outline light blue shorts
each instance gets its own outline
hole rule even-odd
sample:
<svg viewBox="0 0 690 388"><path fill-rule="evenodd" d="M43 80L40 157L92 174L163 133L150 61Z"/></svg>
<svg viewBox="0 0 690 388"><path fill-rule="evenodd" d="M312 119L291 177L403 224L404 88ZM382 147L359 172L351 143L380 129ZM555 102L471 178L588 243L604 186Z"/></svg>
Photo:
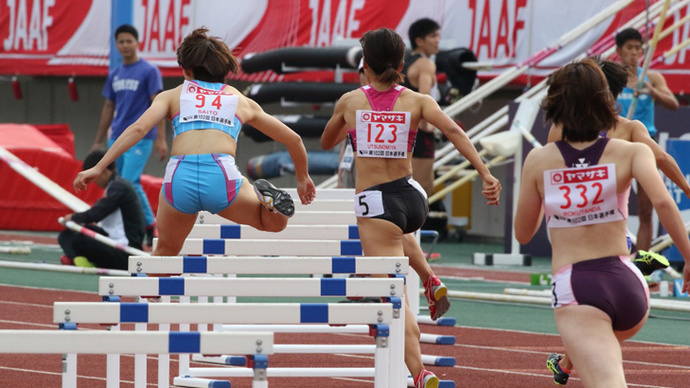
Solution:
<svg viewBox="0 0 690 388"><path fill-rule="evenodd" d="M162 189L165 198L169 204L179 211L188 214L193 214L203 210L213 213L217 213L225 209L233 203L242 184L243 178L236 165L234 157L230 155L214 153L215 154L183 155L172 156L167 165Z"/></svg>

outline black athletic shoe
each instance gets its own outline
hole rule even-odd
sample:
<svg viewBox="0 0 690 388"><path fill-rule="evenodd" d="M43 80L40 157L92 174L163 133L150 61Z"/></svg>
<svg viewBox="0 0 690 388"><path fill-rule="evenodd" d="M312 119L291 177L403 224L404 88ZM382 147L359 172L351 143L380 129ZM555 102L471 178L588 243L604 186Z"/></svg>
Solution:
<svg viewBox="0 0 690 388"><path fill-rule="evenodd" d="M553 353L548 356L546 363L547 368L554 374L554 384L562 386L566 385L570 375L562 370L559 364L563 357L555 353Z"/></svg>
<svg viewBox="0 0 690 388"><path fill-rule="evenodd" d="M663 256L657 253L640 250L638 250L635 258L633 261L634 263L642 273L645 276L649 275L656 270L661 269L666 269L669 265L669 261Z"/></svg>
<svg viewBox="0 0 690 388"><path fill-rule="evenodd" d="M269 182L263 179L258 179L253 183L254 191L259 199L266 208L272 211L277 211L285 216L290 217L294 214L295 210L294 203L290 195L285 191L277 188Z"/></svg>

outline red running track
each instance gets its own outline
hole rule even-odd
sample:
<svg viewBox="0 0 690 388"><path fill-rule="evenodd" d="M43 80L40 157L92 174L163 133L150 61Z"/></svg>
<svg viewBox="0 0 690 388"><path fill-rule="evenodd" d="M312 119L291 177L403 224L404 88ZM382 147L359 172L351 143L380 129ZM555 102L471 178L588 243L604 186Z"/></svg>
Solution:
<svg viewBox="0 0 690 388"><path fill-rule="evenodd" d="M454 380L458 388L505 387L553 387L552 377L544 367L545 358L551 351L563 352L560 338L554 335L462 327L441 327L424 325L423 332L456 336L457 344L452 346L422 344L422 353L456 357L456 367L430 367L443 379ZM626 375L630 387L671 387L678 388L690 386L690 347L642 343L629 341L623 347ZM0 285L0 329L57 329L52 322L52 304L56 301L99 301L100 297L93 293L6 286ZM61 383L61 355L16 355L0 354L0 387L59 387ZM269 367L302 366L365 367L374 365L370 355L295 355L278 354L269 357ZM367 379L272 378L268 383L274 387L331 387L348 388L373 386L372 381ZM105 387L105 356L83 355L78 357L78 387ZM371 339L363 335L342 334L318 335L278 334L276 338L278 343L372 343ZM133 387L133 356L124 355L121 364L121 387ZM156 356L149 356L148 368L149 386L156 386ZM232 387L251 387L250 378L237 378L232 380ZM583 387L575 371L566 387L572 388ZM83 325L82 329L104 329L95 325ZM172 370L177 368L174 360Z"/></svg>

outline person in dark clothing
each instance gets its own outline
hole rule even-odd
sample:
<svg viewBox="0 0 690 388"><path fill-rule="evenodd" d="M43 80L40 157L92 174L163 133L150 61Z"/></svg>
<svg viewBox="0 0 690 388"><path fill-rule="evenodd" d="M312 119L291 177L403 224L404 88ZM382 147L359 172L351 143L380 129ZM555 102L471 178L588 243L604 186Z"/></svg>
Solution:
<svg viewBox="0 0 690 388"><path fill-rule="evenodd" d="M406 52L402 72L404 79L403 86L420 93L430 95L438 102L440 98L436 80L436 63L430 58L439 53L440 33L440 26L436 21L426 18L415 21L409 28L408 33L411 48L411 52ZM434 177L433 166L435 154L434 133L434 128L423 120L419 125L415 141L412 159L413 178L422 186L428 197L433 194L433 185Z"/></svg>
<svg viewBox="0 0 690 388"><path fill-rule="evenodd" d="M105 195L96 202L90 209L83 212L66 215L64 220L71 220L112 239L119 243L141 250L145 232L144 217L136 191L130 182L117 174L114 163L112 163L93 181L100 187L105 189ZM58 241L65 254L61 259L62 264L90 267L95 267L126 270L129 253L104 244L80 233L67 229L58 234ZM106 153L102 150L94 150L86 157L83 164L83 169L88 169L97 164Z"/></svg>

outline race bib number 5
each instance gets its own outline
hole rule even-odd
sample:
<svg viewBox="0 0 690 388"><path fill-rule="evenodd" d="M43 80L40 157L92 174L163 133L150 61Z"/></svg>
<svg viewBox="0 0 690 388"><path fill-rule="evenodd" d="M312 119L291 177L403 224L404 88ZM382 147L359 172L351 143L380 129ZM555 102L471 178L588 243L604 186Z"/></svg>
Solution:
<svg viewBox="0 0 690 388"><path fill-rule="evenodd" d="M377 190L372 190L370 191L363 191L355 195L354 209L356 217L375 217L383 214L384 210L382 196L382 192Z"/></svg>
<svg viewBox="0 0 690 388"><path fill-rule="evenodd" d="M183 87L180 98L180 122L201 121L212 122L231 126L237 109L238 100L238 96L222 91L204 88L194 82L185 81Z"/></svg>
<svg viewBox="0 0 690 388"><path fill-rule="evenodd" d="M575 168L548 170L544 172L544 193L546 210L552 215L548 222L548 227L571 227L622 220L623 216L618 210L615 165L611 164L593 166L585 168Z"/></svg>
<svg viewBox="0 0 690 388"><path fill-rule="evenodd" d="M374 111L356 110L356 119L357 156L362 157L399 158L406 158L409 132L410 126L410 112L378 112Z"/></svg>

